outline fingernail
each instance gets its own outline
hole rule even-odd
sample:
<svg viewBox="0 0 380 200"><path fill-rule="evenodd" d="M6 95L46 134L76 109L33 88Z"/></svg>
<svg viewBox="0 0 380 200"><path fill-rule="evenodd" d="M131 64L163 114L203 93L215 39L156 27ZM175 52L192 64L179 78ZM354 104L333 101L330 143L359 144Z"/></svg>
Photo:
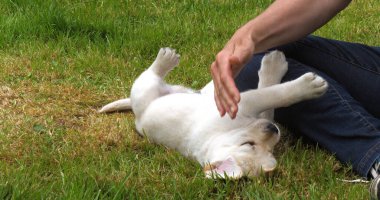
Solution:
<svg viewBox="0 0 380 200"><path fill-rule="evenodd" d="M230 109L232 113L235 113L236 111L236 107L232 106L234 107L230 107L232 108Z"/></svg>
<svg viewBox="0 0 380 200"><path fill-rule="evenodd" d="M219 113L221 117L223 117L225 113L223 109L218 108Z"/></svg>

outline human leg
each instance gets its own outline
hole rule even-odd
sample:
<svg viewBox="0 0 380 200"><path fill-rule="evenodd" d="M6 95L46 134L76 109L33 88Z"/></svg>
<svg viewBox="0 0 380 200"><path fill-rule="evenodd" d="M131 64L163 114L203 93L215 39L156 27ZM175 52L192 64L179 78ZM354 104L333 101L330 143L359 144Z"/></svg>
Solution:
<svg viewBox="0 0 380 200"><path fill-rule="evenodd" d="M370 47L365 45L326 39L318 37L310 36L291 44L282 46L282 50L286 52L287 56L295 59L320 70L324 72L343 85L356 100L360 102L367 111L379 119L380 117L380 67L380 47ZM370 186L371 199L380 199L380 157L373 164L369 174L369 178L374 178Z"/></svg>
<svg viewBox="0 0 380 200"><path fill-rule="evenodd" d="M284 52L287 58L291 58L319 70L323 72L339 83L349 92L352 97L362 104L367 111L375 116L375 117L380 118L380 53L380 47L373 47L365 45L334 40L313 36L309 36L296 42L279 47L278 49Z"/></svg>
<svg viewBox="0 0 380 200"><path fill-rule="evenodd" d="M352 164L354 170L362 176L366 177L370 168L380 153L380 120L374 117L363 108L361 104L352 97L342 85L324 73L317 70L292 59L288 59L289 65L289 69L283 80L288 81L297 78L303 74L309 72L314 72L326 79L330 86L326 94L321 98L305 101L286 108L277 109L275 113L275 120L291 129L310 138L336 155L338 159L345 163ZM241 72L236 79L236 83L240 91L256 88L258 79L257 72L259 68L261 59L263 55L256 55Z"/></svg>
<svg viewBox="0 0 380 200"><path fill-rule="evenodd" d="M349 94L343 86L333 79L323 73L308 67L294 60L290 60L289 73L284 77L284 81L288 81L300 75L309 71L313 71L326 79L329 84L329 88L326 94L320 98L302 102L294 106L278 109L275 113L275 119L293 130L297 131L311 139L327 149L336 155L338 159L345 163L351 164L356 172L363 177L367 177L369 171L373 164L380 154L380 120L371 115L364 107Z"/></svg>

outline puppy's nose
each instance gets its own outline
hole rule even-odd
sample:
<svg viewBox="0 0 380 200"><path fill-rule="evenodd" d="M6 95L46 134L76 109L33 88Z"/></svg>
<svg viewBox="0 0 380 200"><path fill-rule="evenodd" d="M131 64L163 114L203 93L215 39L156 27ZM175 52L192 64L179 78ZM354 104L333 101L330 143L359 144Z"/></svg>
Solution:
<svg viewBox="0 0 380 200"><path fill-rule="evenodd" d="M267 132L274 133L278 134L279 133L279 129L273 124L271 123L267 125L266 130Z"/></svg>

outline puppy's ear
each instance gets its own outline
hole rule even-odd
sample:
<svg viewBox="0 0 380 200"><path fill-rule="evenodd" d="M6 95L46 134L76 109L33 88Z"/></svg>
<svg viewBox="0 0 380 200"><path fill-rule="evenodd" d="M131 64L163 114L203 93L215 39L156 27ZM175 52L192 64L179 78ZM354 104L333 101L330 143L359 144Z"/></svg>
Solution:
<svg viewBox="0 0 380 200"><path fill-rule="evenodd" d="M242 177L243 173L241 168L233 157L228 157L226 160L214 162L210 164L206 164L204 168L204 171L207 178L227 178L237 179Z"/></svg>

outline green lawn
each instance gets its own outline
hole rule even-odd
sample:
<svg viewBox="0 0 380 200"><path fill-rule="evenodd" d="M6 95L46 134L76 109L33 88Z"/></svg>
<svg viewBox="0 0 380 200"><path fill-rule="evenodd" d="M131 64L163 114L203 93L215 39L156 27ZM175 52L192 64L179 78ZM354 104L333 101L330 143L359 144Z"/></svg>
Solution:
<svg viewBox="0 0 380 200"><path fill-rule="evenodd" d="M130 0L55 0L0 0L0 199L208 199L368 199L368 184L349 184L337 179L358 179L348 166L341 165L332 155L313 145L308 145L289 134L285 135L276 149L276 156L279 162L279 169L272 178L259 177L253 180L230 181L210 180L204 178L200 167L196 162L185 159L177 153L138 137L134 129L134 118L132 113L121 113L102 115L96 112L102 105L128 95L132 82L154 59L159 47L171 46L181 53L181 64L168 77L168 82L181 84L199 89L210 80L209 67L215 55L239 26L262 11L271 1L267 0L247 1L207 0L186 1L164 0L160 1ZM358 0L315 34L327 37L376 45L380 45L380 4L378 0Z"/></svg>

